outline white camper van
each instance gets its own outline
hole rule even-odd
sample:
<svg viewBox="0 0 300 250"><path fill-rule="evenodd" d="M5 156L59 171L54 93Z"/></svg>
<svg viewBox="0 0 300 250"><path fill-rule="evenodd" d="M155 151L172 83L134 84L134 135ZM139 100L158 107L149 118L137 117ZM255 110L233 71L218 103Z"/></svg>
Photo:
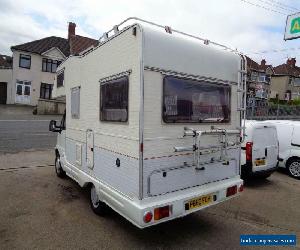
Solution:
<svg viewBox="0 0 300 250"><path fill-rule="evenodd" d="M64 74L64 87L66 95L66 114L61 126L57 126L55 121L51 121L50 130L59 132L56 147L56 171L59 176L68 175L81 186L90 188L91 207L97 213L102 214L106 204L126 218L135 225L142 228L177 218L229 199L239 194L243 189L243 182L240 178L240 143L241 121L245 108L245 98L246 64L243 56L220 45L172 29L131 17L136 23L123 27L129 20L121 23L100 39L100 44L83 55L70 57L58 67L58 71Z"/></svg>
<svg viewBox="0 0 300 250"><path fill-rule="evenodd" d="M260 177L266 178L270 176L277 168L278 152L278 141L276 127L270 123L248 120L245 123L245 139L242 144L241 159L241 168L242 178L244 179L255 176Z"/></svg>
<svg viewBox="0 0 300 250"><path fill-rule="evenodd" d="M300 178L300 121L276 120L270 120L266 122L276 125L278 135L279 143L279 157L278 159L279 167L286 168L290 176L297 178Z"/></svg>

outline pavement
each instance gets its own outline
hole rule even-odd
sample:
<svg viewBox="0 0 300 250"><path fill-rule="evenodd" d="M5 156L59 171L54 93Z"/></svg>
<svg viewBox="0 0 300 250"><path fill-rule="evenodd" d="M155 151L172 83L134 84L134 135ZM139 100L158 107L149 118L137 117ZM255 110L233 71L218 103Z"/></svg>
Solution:
<svg viewBox="0 0 300 250"><path fill-rule="evenodd" d="M77 183L68 178L62 179L56 177L54 167L54 148L56 134L48 132L48 121L54 117L42 116L38 117L31 115L29 107L21 110L15 107L7 108L0 107L0 249L151 249L246 249L239 245L240 234L296 234L299 243L300 236L300 181L290 177L283 171L278 171L265 180L258 179L247 182L242 195L231 200L205 209L182 218L141 230L133 225L114 211L109 210L106 216L100 217L93 213L89 205L89 194L88 190L80 188ZM285 246L271 249L290 249ZM292 249L300 249L300 243ZM247 247L247 249L258 249L258 247ZM12 108L18 109L11 113Z"/></svg>
<svg viewBox="0 0 300 250"><path fill-rule="evenodd" d="M36 115L32 114L33 107L26 106L8 105L0 105L0 153L17 152L28 150L37 150L53 148L55 146L57 134L49 131L49 123L52 119L60 121L62 116Z"/></svg>
<svg viewBox="0 0 300 250"><path fill-rule="evenodd" d="M244 249L239 244L240 234L296 234L299 241L300 233L300 181L291 178L282 171L276 172L266 180L255 180L247 183L244 191L241 196L182 218L141 230L110 209L106 217L100 217L94 214L89 206L89 195L88 191L79 187L75 182L68 178L62 179L56 177L53 164L54 156L53 150L1 154L0 181L0 195L1 199L0 214L0 249L147 249L151 248L166 249ZM292 249L300 249L299 246Z"/></svg>

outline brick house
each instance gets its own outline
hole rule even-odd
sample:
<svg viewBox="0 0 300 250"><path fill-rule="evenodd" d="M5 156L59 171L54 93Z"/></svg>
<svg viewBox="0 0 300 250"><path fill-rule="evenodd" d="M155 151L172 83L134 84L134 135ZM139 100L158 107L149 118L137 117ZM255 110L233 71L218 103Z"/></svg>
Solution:
<svg viewBox="0 0 300 250"><path fill-rule="evenodd" d="M296 98L300 98L300 67L296 66L296 58L291 58L286 61L286 63L274 67L274 74L272 75L271 86L271 98L275 98L277 97L281 100L292 100Z"/></svg>
<svg viewBox="0 0 300 250"><path fill-rule="evenodd" d="M265 59L262 60L260 64L248 57L246 57L247 59L247 97L250 98L263 99L265 100L269 98L270 94L270 82L271 76L274 72L272 65L267 65Z"/></svg>
<svg viewBox="0 0 300 250"><path fill-rule="evenodd" d="M75 34L76 24L71 22L70 21L68 28L68 38L57 37L53 36L48 37L22 44L13 46L11 48L13 55L12 80L7 89L7 103L11 104L15 103L27 105L36 106L39 99L51 99L55 73L58 65L69 56L78 54L90 47L98 44L97 40Z"/></svg>

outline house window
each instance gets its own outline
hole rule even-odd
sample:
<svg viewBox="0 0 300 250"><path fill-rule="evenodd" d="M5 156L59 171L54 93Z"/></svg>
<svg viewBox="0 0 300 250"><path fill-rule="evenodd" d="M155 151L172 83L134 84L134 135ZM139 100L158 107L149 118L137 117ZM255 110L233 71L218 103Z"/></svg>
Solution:
<svg viewBox="0 0 300 250"><path fill-rule="evenodd" d="M260 73L258 79L259 82L265 82L266 80L266 75L264 73Z"/></svg>
<svg viewBox="0 0 300 250"><path fill-rule="evenodd" d="M300 87L300 78L294 78L294 86L296 87Z"/></svg>
<svg viewBox="0 0 300 250"><path fill-rule="evenodd" d="M64 71L63 71L57 75L57 88L62 87L64 84Z"/></svg>
<svg viewBox="0 0 300 250"><path fill-rule="evenodd" d="M45 72L50 72L55 73L58 66L60 65L61 61L49 59L43 58L42 63L42 71Z"/></svg>
<svg viewBox="0 0 300 250"><path fill-rule="evenodd" d="M20 54L19 63L19 67L24 68L30 69L31 65L31 57L30 55Z"/></svg>
<svg viewBox="0 0 300 250"><path fill-rule="evenodd" d="M170 76L166 76L164 79L163 88L163 121L167 123L226 123L230 121L231 89L230 85L224 85L220 84L174 77Z"/></svg>
<svg viewBox="0 0 300 250"><path fill-rule="evenodd" d="M252 72L251 75L251 81L257 81L258 75L258 73L256 72Z"/></svg>
<svg viewBox="0 0 300 250"><path fill-rule="evenodd" d="M71 89L71 117L74 119L79 119L80 117L80 87L76 87Z"/></svg>
<svg viewBox="0 0 300 250"><path fill-rule="evenodd" d="M291 77L289 77L288 84L291 85L293 81L293 78Z"/></svg>
<svg viewBox="0 0 300 250"><path fill-rule="evenodd" d="M40 93L40 98L45 99L51 99L52 97L52 92L53 86L52 84L42 83L41 82Z"/></svg>
<svg viewBox="0 0 300 250"><path fill-rule="evenodd" d="M102 83L100 89L100 120L103 121L124 122L128 122L128 95L129 83L128 76L127 76L116 79Z"/></svg>

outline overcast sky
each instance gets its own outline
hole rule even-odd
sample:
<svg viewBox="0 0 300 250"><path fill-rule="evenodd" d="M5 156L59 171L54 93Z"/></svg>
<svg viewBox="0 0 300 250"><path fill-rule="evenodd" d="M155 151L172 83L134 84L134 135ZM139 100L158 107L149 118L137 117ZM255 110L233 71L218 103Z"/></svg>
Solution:
<svg viewBox="0 0 300 250"><path fill-rule="evenodd" d="M244 52L257 61L266 58L267 62L275 65L285 62L287 57L299 57L297 64L300 65L300 40L283 41L284 29L287 14L300 11L300 1L292 0L174 0L141 0L123 1L69 0L51 1L45 0L41 1L35 0L0 0L0 53L11 55L10 46L53 35L67 38L67 25L70 20L77 24L76 33L98 39L102 33L129 16L135 16L165 25L221 43ZM287 49L283 52L272 53L269 51ZM268 53L260 53L265 50Z"/></svg>

